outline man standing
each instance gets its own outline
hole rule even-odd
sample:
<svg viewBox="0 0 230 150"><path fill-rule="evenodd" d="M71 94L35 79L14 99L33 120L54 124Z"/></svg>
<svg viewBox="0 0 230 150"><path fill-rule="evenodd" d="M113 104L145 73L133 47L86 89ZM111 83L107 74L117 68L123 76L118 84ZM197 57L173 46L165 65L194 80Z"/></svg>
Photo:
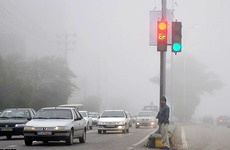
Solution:
<svg viewBox="0 0 230 150"><path fill-rule="evenodd" d="M170 110L167 104L166 103L166 97L164 96L162 96L160 100L160 109L157 115L158 122L159 126L159 130L162 136L162 140L163 142L164 148L169 149L170 147L168 135L168 130L169 120L169 116Z"/></svg>

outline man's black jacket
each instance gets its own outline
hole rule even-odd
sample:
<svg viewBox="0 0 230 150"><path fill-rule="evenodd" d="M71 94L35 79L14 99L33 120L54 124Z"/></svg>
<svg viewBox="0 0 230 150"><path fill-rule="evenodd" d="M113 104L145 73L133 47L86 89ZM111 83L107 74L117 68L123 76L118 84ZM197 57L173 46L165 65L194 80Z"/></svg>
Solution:
<svg viewBox="0 0 230 150"><path fill-rule="evenodd" d="M161 124L166 123L164 124L169 123L169 115L170 111L168 106L166 105L168 104L163 104L162 106L161 104L160 111L158 113L156 118L158 119L158 123Z"/></svg>

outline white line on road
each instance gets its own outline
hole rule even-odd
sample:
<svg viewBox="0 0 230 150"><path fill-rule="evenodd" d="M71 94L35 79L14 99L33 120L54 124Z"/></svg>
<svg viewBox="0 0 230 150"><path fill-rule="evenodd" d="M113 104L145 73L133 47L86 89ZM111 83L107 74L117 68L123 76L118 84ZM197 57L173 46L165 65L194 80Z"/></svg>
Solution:
<svg viewBox="0 0 230 150"><path fill-rule="evenodd" d="M145 137L138 142L132 145L133 146L135 147L139 145L145 141L149 136L155 132L156 132L157 129L154 130L154 131L150 133Z"/></svg>
<svg viewBox="0 0 230 150"><path fill-rule="evenodd" d="M182 141L182 145L183 149L188 149L188 144L186 138L184 127L181 127L181 133Z"/></svg>

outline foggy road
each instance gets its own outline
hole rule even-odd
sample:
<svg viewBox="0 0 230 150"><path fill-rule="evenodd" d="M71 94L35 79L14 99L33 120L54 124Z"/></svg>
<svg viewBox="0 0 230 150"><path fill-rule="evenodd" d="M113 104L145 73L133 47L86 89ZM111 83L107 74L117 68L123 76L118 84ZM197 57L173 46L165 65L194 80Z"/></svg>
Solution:
<svg viewBox="0 0 230 150"><path fill-rule="evenodd" d="M181 146L182 149L191 150L229 150L230 148L230 141L229 143L230 135L230 128L225 127L223 126L219 126L207 124L194 124L188 125L181 125L180 128L180 134L182 139Z"/></svg>
<svg viewBox="0 0 230 150"><path fill-rule="evenodd" d="M119 150L134 149L138 150L142 149L146 149L144 146L144 142L148 135L156 130L156 128L152 129L153 128L143 128L139 129L131 128L130 133L126 134L118 133L120 132L113 132L106 134L98 134L96 129L94 129L90 131L88 131L87 135L87 139L85 144L80 144L78 140L79 139L76 139L73 145L69 146L64 143L56 142L49 142L48 144L44 144L41 142L34 142L33 146L25 146L24 142L23 137L17 138L18 137L11 139L13 140L5 140L5 137L0 137L0 148L14 148L18 150L47 150L51 149L60 150L66 149L71 150L77 149L86 150Z"/></svg>

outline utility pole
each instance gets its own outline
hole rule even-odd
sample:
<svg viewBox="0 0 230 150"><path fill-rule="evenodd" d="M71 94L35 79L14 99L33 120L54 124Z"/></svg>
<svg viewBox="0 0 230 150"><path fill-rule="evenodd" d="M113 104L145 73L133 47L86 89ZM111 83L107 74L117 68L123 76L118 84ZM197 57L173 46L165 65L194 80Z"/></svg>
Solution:
<svg viewBox="0 0 230 150"><path fill-rule="evenodd" d="M166 51L161 51L160 54L160 99L163 96L165 96L166 90L165 91L166 87ZM162 0L162 20L166 20L167 18L166 14L167 10L166 6L167 4L167 0Z"/></svg>

